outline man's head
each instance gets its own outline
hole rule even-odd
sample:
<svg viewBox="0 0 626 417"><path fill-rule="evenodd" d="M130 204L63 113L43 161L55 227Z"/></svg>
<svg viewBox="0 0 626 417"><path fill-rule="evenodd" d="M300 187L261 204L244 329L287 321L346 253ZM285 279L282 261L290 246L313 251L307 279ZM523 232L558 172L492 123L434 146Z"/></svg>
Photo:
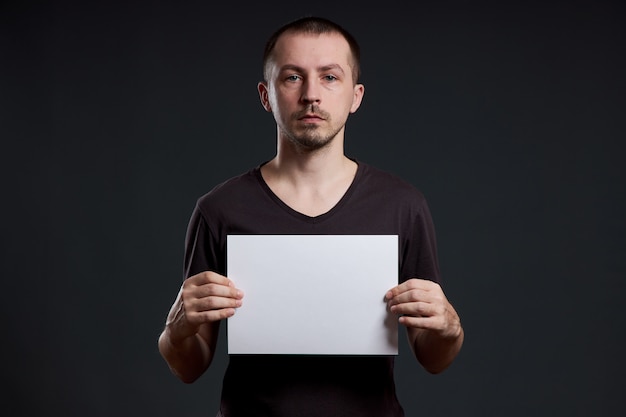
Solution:
<svg viewBox="0 0 626 417"><path fill-rule="evenodd" d="M349 115L359 108L363 96L364 86L356 82L358 75L358 48L352 38L336 24L320 18L304 18L284 26L270 40L267 45L264 64L265 81L257 84L261 102L265 109L273 114L278 127L279 139L287 139L300 150L314 151L328 146L333 143L342 144L344 127ZM339 135L340 141L333 141Z"/></svg>
<svg viewBox="0 0 626 417"><path fill-rule="evenodd" d="M263 57L263 74L266 81L270 79L269 71L270 67L269 62L272 60L275 47L278 40L285 33L318 35L323 34L338 34L344 37L350 48L351 55L350 60L353 83L356 84L360 76L360 48L355 38L341 26L327 19L316 17L304 17L288 23L273 33L266 44Z"/></svg>

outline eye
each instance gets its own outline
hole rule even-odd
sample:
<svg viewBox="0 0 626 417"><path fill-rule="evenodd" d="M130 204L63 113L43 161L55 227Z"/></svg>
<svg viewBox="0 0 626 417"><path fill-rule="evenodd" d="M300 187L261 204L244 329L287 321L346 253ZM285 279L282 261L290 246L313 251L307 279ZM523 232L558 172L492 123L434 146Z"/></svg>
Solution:
<svg viewBox="0 0 626 417"><path fill-rule="evenodd" d="M290 75L285 78L287 82L296 82L300 80L300 76L293 74L294 75Z"/></svg>
<svg viewBox="0 0 626 417"><path fill-rule="evenodd" d="M339 79L335 76L330 74L329 75L325 75L324 78L325 81L334 82L332 81L336 81Z"/></svg>

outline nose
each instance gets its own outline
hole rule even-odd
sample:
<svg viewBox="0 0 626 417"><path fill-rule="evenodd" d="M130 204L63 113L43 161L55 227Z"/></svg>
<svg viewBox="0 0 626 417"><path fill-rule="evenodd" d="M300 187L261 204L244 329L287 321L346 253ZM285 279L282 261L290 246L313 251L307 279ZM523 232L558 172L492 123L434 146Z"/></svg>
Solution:
<svg viewBox="0 0 626 417"><path fill-rule="evenodd" d="M307 79L302 85L302 94L301 99L305 104L318 103L320 102L320 94L318 82L317 84L315 80Z"/></svg>

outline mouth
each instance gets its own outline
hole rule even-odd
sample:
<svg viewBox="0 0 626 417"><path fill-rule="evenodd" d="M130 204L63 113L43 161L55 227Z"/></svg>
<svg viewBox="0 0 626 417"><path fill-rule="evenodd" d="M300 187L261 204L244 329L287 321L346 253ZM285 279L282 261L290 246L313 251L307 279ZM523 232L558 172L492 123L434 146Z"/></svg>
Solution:
<svg viewBox="0 0 626 417"><path fill-rule="evenodd" d="M328 115L318 107L314 105L308 106L295 115L296 120L306 123L318 123L324 121L328 119Z"/></svg>
<svg viewBox="0 0 626 417"><path fill-rule="evenodd" d="M307 114L300 115L297 119L297 120L308 123L313 123L323 121L326 119L320 115L316 113L305 113Z"/></svg>
<svg viewBox="0 0 626 417"><path fill-rule="evenodd" d="M298 120L306 122L310 122L323 121L324 119L316 115L305 115L307 116L300 117Z"/></svg>

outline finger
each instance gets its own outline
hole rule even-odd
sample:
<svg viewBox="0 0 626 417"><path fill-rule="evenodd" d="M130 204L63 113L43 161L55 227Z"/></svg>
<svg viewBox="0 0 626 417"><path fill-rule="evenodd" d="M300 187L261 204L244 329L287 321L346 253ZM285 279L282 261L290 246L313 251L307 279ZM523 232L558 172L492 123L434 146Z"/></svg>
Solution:
<svg viewBox="0 0 626 417"><path fill-rule="evenodd" d="M442 318L438 317L418 317L405 315L398 318L399 323L407 327L419 328L431 330L439 330L443 328Z"/></svg>
<svg viewBox="0 0 626 417"><path fill-rule="evenodd" d="M427 291L419 289L412 289L399 294L387 300L390 307L391 306L405 303L416 302L431 302L432 298L431 294Z"/></svg>
<svg viewBox="0 0 626 417"><path fill-rule="evenodd" d="M403 282L397 286L391 289L387 293L387 299L390 299L408 291L415 290L429 291L436 288L439 285L433 281L415 278L413 278Z"/></svg>
<svg viewBox="0 0 626 417"><path fill-rule="evenodd" d="M204 284L200 286L195 286L188 288L189 291L188 296L198 298L213 297L211 296L239 299L243 298L243 292L233 286L227 286L220 284L215 284L212 283L208 284Z"/></svg>
<svg viewBox="0 0 626 417"><path fill-rule="evenodd" d="M197 325L208 321L208 322L220 320L233 316L237 308L241 307L242 303L242 299L237 299L221 297L205 297L207 298L195 299L191 299L184 302L184 306L185 316L189 322Z"/></svg>
<svg viewBox="0 0 626 417"><path fill-rule="evenodd" d="M390 307L390 311L395 314L402 315L407 315L419 317L427 317L437 315L437 311L436 307L429 303L425 302L412 302L410 303L405 303L394 305Z"/></svg>
<svg viewBox="0 0 626 417"><path fill-rule="evenodd" d="M188 278L185 282L191 284L199 286L200 285L212 283L228 286L230 285L234 285L231 280L227 278L227 277L211 271L204 271Z"/></svg>
<svg viewBox="0 0 626 417"><path fill-rule="evenodd" d="M222 309L227 308L237 308L241 307L242 303L241 299L226 297L220 297L212 296L208 297L193 299L188 302L189 310L193 311L198 312Z"/></svg>
<svg viewBox="0 0 626 417"><path fill-rule="evenodd" d="M183 282L183 299L198 298L213 296L218 296L234 298L243 298L243 292L237 289L232 281L224 276L210 271L207 271L194 275Z"/></svg>
<svg viewBox="0 0 626 417"><path fill-rule="evenodd" d="M191 312L187 314L187 320L192 323L199 324L223 320L233 316L237 310L234 308L224 308L222 309L211 310L203 311Z"/></svg>

